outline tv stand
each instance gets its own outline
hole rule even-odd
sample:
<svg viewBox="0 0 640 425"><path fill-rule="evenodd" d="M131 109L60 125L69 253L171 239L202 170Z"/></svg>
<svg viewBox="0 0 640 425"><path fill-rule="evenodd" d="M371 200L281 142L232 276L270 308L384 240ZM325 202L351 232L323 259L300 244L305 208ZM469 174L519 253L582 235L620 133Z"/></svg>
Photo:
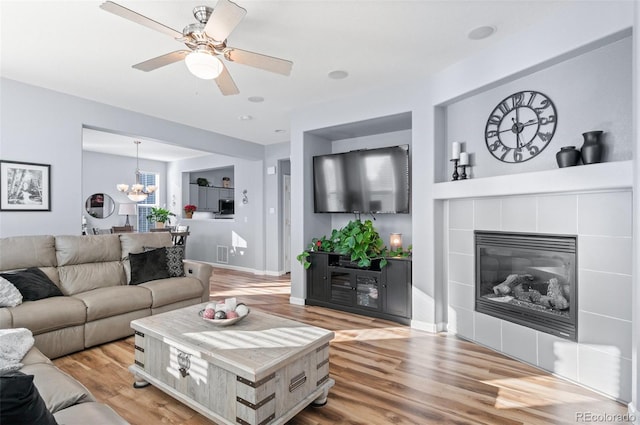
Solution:
<svg viewBox="0 0 640 425"><path fill-rule="evenodd" d="M373 261L371 268L363 269L350 262L349 258L336 253L310 252L309 260L311 265L307 271L307 291L306 304L320 306L389 320L408 325L411 319L411 258L387 258L388 264L380 269L380 261Z"/></svg>

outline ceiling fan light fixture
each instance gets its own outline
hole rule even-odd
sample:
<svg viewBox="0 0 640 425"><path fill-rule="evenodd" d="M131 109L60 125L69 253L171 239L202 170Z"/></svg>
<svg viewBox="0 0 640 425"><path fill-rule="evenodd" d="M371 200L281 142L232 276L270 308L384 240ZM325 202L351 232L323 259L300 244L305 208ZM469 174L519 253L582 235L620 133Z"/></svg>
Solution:
<svg viewBox="0 0 640 425"><path fill-rule="evenodd" d="M185 59L186 66L192 74L199 78L208 80L217 78L221 73L223 69L223 66L220 60L211 53L205 49L198 49L188 54Z"/></svg>

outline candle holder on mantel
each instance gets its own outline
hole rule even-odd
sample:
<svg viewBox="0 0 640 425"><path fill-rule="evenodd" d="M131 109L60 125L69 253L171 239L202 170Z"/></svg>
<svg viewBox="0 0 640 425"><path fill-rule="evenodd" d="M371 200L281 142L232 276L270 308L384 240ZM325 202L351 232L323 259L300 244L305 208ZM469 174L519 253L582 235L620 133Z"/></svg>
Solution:
<svg viewBox="0 0 640 425"><path fill-rule="evenodd" d="M458 180L460 176L458 172L458 165L459 159L450 159L450 161L454 163L454 171L452 175L452 181L456 181Z"/></svg>
<svg viewBox="0 0 640 425"><path fill-rule="evenodd" d="M467 179L466 168L469 165L461 165L459 166L463 169L462 170L460 177L460 181L461 180Z"/></svg>

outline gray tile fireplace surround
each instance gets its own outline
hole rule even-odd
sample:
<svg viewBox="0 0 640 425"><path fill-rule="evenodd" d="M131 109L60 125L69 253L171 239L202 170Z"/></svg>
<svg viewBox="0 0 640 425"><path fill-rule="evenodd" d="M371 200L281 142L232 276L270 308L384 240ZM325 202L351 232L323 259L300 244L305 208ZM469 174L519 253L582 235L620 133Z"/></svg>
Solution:
<svg viewBox="0 0 640 425"><path fill-rule="evenodd" d="M631 272L632 266L632 196L629 190L588 193L514 196L450 200L445 202L448 233L446 239L448 258L448 329L466 339L471 340L586 386L624 402L631 401L632 352ZM475 289L474 230L562 234L577 235L578 295L578 334L577 343L474 311Z"/></svg>

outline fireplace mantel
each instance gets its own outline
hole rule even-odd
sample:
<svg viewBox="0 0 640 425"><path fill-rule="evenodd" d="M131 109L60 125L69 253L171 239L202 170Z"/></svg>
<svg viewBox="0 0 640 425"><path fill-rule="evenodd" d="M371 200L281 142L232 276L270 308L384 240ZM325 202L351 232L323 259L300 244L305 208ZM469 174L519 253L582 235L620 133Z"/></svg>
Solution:
<svg viewBox="0 0 640 425"><path fill-rule="evenodd" d="M633 179L633 161L618 161L586 165L534 172L439 183L433 184L433 198L438 199L451 199L540 194L594 191L624 189L631 188Z"/></svg>

